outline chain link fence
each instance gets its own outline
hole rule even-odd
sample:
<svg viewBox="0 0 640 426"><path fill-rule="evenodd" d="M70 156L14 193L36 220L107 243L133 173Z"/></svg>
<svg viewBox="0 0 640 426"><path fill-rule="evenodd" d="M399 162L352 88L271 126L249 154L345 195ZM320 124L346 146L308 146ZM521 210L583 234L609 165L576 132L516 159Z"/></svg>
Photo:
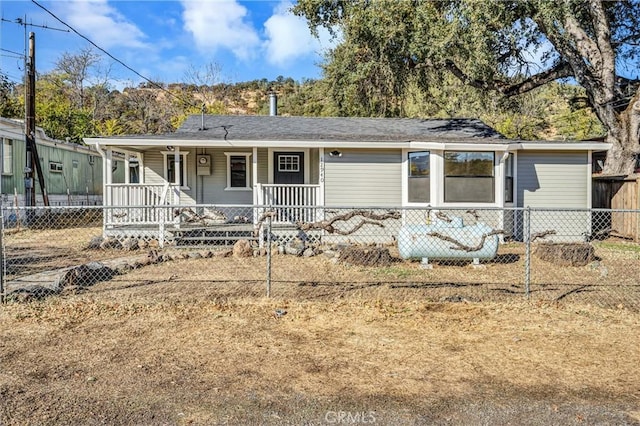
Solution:
<svg viewBox="0 0 640 426"><path fill-rule="evenodd" d="M197 206L158 206L19 208L2 209L2 268L0 293L4 302L35 300L59 295L90 292L129 297L193 299L236 296L298 298L340 298L363 294L377 298L461 302L523 300L581 303L610 307L640 309L640 210L469 209L342 208L287 206Z"/></svg>

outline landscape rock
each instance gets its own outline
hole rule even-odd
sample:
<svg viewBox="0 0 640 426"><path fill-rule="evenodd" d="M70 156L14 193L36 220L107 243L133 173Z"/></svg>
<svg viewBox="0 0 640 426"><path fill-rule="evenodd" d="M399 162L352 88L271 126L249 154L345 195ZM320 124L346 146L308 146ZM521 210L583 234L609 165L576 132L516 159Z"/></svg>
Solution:
<svg viewBox="0 0 640 426"><path fill-rule="evenodd" d="M101 244L102 244L104 240L102 236L96 236L92 237L86 248L88 249L97 250L101 248Z"/></svg>
<svg viewBox="0 0 640 426"><path fill-rule="evenodd" d="M57 288L62 289L68 286L89 286L99 281L103 281L111 279L114 275L114 271L108 267L99 262L89 262L89 263L72 268L62 275L57 282Z"/></svg>
<svg viewBox="0 0 640 426"><path fill-rule="evenodd" d="M213 256L216 257L223 257L223 258L232 256L233 254L233 249L224 249L222 250L218 250L214 252L213 251Z"/></svg>
<svg viewBox="0 0 640 426"><path fill-rule="evenodd" d="M233 251L233 257L253 257L253 249L249 241L242 239L244 240L239 240L234 244Z"/></svg>
<svg viewBox="0 0 640 426"><path fill-rule="evenodd" d="M122 246L119 240L118 240L114 238L106 238L108 239L104 239L102 243L100 244L100 248L104 250L113 249L120 249Z"/></svg>
<svg viewBox="0 0 640 426"><path fill-rule="evenodd" d="M128 251L133 251L138 249L139 248L139 244L137 239L131 238L126 238L122 243L122 249Z"/></svg>
<svg viewBox="0 0 640 426"><path fill-rule="evenodd" d="M60 293L52 288L36 285L34 285L14 290L6 295L6 300L10 302L28 302L33 301L40 300L52 295Z"/></svg>

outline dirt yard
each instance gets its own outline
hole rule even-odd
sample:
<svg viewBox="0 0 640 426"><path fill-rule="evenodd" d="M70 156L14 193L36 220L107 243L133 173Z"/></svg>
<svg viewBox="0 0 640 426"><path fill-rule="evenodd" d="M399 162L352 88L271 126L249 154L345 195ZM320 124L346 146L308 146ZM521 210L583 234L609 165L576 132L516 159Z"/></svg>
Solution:
<svg viewBox="0 0 640 426"><path fill-rule="evenodd" d="M563 267L532 257L531 301L524 299L524 252L522 246L502 246L497 260L477 269L467 265L437 265L431 270L421 269L419 262L394 262L381 268L339 264L324 256L307 258L279 255L273 257L271 299L265 298L266 258L190 257L140 268L92 286L79 295L67 291L39 302L0 305L0 425L57 424L207 425L214 424L509 424L520 425L559 424L640 424L640 299L637 246L608 242L596 245L598 260L581 267ZM15 276L126 255L122 252L86 249L87 243L97 230L22 232L5 236L7 271Z"/></svg>
<svg viewBox="0 0 640 426"><path fill-rule="evenodd" d="M54 297L41 302L0 306L0 424L133 424L137 425L196 424L515 424L640 424L640 313L624 309L603 309L584 304L527 302L520 298L502 302L427 303L428 287L400 290L389 285L299 284L274 281L272 299L263 298L265 281L206 280L200 262L218 260L201 258L150 266L93 287L87 293ZM237 271L263 259L228 259Z"/></svg>

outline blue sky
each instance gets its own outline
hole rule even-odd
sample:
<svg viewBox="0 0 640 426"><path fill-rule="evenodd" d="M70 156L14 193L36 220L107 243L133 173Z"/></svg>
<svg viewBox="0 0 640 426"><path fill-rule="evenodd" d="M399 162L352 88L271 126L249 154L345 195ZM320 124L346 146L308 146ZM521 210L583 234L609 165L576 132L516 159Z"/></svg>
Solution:
<svg viewBox="0 0 640 426"><path fill-rule="evenodd" d="M77 31L145 77L166 83L184 82L189 69L203 70L208 63L220 66L220 82L234 82L265 78L273 81L280 75L298 80L321 77L320 63L324 52L333 42L327 33L322 33L318 40L312 37L304 21L288 12L293 3L289 0L257 0L251 1L229 0L137 1L92 0L54 1L37 0L39 3ZM25 48L25 27L14 23L17 18L26 19L26 23L52 28L69 29L50 14L29 0L11 1L1 0L0 15L4 20L0 23L0 71L14 81L20 81L23 73L23 62L15 53L23 54ZM49 72L63 53L75 54L90 44L74 33L29 26L26 32L33 31L36 35L36 64L39 73ZM140 77L105 56L102 65L102 72L110 67L109 75L116 85L136 84L141 81Z"/></svg>

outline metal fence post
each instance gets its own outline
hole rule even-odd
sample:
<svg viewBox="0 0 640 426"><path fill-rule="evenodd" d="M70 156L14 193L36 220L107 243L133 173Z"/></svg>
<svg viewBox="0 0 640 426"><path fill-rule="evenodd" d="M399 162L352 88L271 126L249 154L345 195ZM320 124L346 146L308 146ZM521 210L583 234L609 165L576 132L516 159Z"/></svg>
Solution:
<svg viewBox="0 0 640 426"><path fill-rule="evenodd" d="M272 225L272 215L269 215L267 221L267 263L266 268L267 266L266 275L266 296L268 299L271 295L271 278L272 256L271 231Z"/></svg>
<svg viewBox="0 0 640 426"><path fill-rule="evenodd" d="M4 284L5 270L5 259L3 233L4 235L4 216L0 212L0 303L4 304L5 300L5 288Z"/></svg>
<svg viewBox="0 0 640 426"><path fill-rule="evenodd" d="M161 249L164 248L165 226L165 208L161 207L160 208L159 221L158 240L158 244Z"/></svg>
<svg viewBox="0 0 640 426"><path fill-rule="evenodd" d="M527 206L524 211L525 231L526 246L525 259L525 296L528 300L530 297L531 267L531 229L530 208L531 207Z"/></svg>

